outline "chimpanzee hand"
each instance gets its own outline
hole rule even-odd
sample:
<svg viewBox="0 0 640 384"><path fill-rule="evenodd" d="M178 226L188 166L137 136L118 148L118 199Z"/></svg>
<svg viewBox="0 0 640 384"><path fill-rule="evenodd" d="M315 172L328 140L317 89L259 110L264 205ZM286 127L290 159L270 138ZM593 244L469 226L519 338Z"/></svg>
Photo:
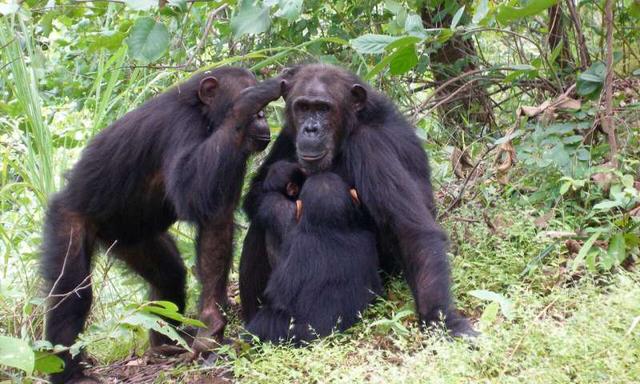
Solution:
<svg viewBox="0 0 640 384"><path fill-rule="evenodd" d="M266 80L254 86L244 89L237 98L233 102L232 119L236 128L241 129L247 126L251 119L272 101L281 97L287 86L287 80L281 77Z"/></svg>

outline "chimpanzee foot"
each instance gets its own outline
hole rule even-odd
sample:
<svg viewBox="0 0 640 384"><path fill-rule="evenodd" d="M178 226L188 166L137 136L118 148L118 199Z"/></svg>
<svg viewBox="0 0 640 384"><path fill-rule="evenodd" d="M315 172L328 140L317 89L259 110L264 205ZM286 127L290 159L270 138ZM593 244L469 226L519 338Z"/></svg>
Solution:
<svg viewBox="0 0 640 384"><path fill-rule="evenodd" d="M188 351L179 345L171 344L164 344L162 345L153 346L149 349L149 353L166 357L170 357L182 354Z"/></svg>
<svg viewBox="0 0 640 384"><path fill-rule="evenodd" d="M70 384L100 384L104 382L95 376L87 376L83 374L77 374L69 380L64 382Z"/></svg>
<svg viewBox="0 0 640 384"><path fill-rule="evenodd" d="M474 330L469 320L463 316L457 313L449 313L445 319L445 324L448 330L449 335L455 338L474 338L480 335L479 331Z"/></svg>

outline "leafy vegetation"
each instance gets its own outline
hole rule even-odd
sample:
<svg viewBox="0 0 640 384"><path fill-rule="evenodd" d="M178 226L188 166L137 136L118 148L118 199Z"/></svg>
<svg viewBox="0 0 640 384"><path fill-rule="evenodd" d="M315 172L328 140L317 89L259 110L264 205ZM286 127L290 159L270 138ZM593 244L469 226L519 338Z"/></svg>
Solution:
<svg viewBox="0 0 640 384"><path fill-rule="evenodd" d="M249 0L238 1L155 0L0 0L0 337L0 380L37 383L46 374L60 369L60 360L51 354L61 349L41 340L44 297L37 272L41 225L47 198L64 184L64 172L74 163L87 140L117 118L197 68L241 64L262 77L273 76L288 64L316 61L347 66L393 98L416 127L432 162L441 220L450 234L455 294L461 308L484 334L473 343L446 340L441 330L425 332L418 329L410 293L401 278L388 282L387 295L363 314L363 322L345 334L332 336L304 349L237 343L220 348L220 360L203 364L171 360L146 374L143 367L155 364L144 356L147 330L153 329L183 343L182 331L169 326L158 314L195 326L197 284L190 272L187 318L179 314L172 303L146 301L146 287L103 250L93 269L93 289L96 299L89 326L71 350L87 347L99 373L110 377L137 374L141 382L190 382L218 377L253 383L310 382L611 382L640 382L640 279L637 266L640 240L640 4L637 0L574 1L544 0L514 1L463 0L387 1ZM184 222L171 228L188 267L194 269L193 230ZM270 106L273 134L279 131L282 101ZM234 339L242 327L233 308L228 336ZM240 228L246 228L246 219L239 211L235 217ZM236 304L239 299L233 283L229 294ZM240 230L235 244L238 249L245 232ZM250 169L255 169L263 157L256 156Z"/></svg>

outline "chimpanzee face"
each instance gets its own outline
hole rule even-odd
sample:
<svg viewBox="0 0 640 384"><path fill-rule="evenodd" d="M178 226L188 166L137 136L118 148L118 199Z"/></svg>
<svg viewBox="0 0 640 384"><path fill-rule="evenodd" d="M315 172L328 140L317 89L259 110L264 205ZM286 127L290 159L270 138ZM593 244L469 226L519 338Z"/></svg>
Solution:
<svg viewBox="0 0 640 384"><path fill-rule="evenodd" d="M237 68L226 68L224 73L219 73L215 70L211 71L205 73L205 77L201 80L198 95L202 103L210 108L209 115L218 116L224 116L229 106L229 102L236 99L244 89L256 85L257 81L254 75L245 69ZM258 152L264 150L270 142L270 131L264 111L259 111L244 129L247 138L244 142L245 147L251 152ZM227 73L232 70L234 73ZM224 111L217 109L225 109Z"/></svg>
<svg viewBox="0 0 640 384"><path fill-rule="evenodd" d="M359 84L348 83L334 70L329 67L317 66L309 66L294 74L290 82L289 89L285 97L287 105L287 116L289 123L295 130L296 150L299 163L307 171L313 173L329 169L338 153L349 119L353 119L354 113L361 109L366 100L366 90Z"/></svg>

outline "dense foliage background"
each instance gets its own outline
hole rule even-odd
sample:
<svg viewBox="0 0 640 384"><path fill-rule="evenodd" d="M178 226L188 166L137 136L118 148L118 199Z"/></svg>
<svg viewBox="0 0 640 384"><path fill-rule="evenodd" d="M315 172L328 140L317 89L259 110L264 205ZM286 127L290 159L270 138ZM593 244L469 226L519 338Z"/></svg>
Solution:
<svg viewBox="0 0 640 384"><path fill-rule="evenodd" d="M88 139L124 113L199 68L240 64L262 77L273 76L289 64L318 61L347 67L389 95L413 123L431 156L441 220L450 234L455 293L461 308L483 332L473 349L463 342L447 342L441 333L419 331L408 290L401 279L390 282L387 296L364 314L364 322L345 334L333 336L305 349L235 344L220 349L221 359L203 366L143 356L148 328L160 329L179 340L180 332L165 326L145 300L145 286L110 256L97 255L93 274L95 301L89 327L72 350L87 346L100 375L131 382L211 382L214 378L254 382L629 382L640 382L640 279L636 267L640 253L640 0L514 0L338 1L300 0L224 1L192 0L0 0L0 323L0 380L37 382L60 365L42 339L43 298L37 273L41 223L48 196L64 184L64 172L73 164ZM194 267L193 231L184 222L172 228L188 266ZM269 107L273 133L279 132L282 101ZM194 317L198 287L191 272L188 315ZM233 339L240 327L235 306L228 315L232 320L228 333ZM237 212L238 246L244 235L246 219ZM237 290L233 283L229 294L237 304ZM175 313L175 308L166 304L163 314ZM256 156L250 169L255 169L262 156Z"/></svg>

